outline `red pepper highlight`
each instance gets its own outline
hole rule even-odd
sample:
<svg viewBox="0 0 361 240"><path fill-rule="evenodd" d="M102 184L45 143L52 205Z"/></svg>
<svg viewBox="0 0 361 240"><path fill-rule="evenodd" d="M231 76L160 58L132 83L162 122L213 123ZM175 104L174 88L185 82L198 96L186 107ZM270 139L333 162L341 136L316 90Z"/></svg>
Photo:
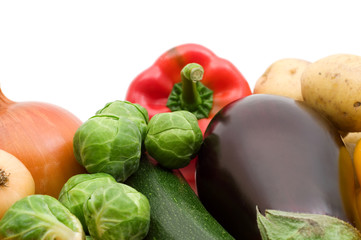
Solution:
<svg viewBox="0 0 361 240"><path fill-rule="evenodd" d="M201 81L203 85L213 91L213 103L208 117L197 120L203 134L204 133L210 121L219 110L229 103L249 95L252 93L248 83L240 72L231 62L216 55L210 50L201 45L195 44L184 44L173 48L164 53L156 60L154 64L137 76L131 83L127 91L126 98L129 102L137 103L147 109L150 118L159 113L172 111L167 106L168 99L173 89L174 85L181 82L181 71L188 63L196 63L202 66L204 70L203 77ZM180 170L190 185L195 189L194 173L195 171L195 159L188 166Z"/></svg>

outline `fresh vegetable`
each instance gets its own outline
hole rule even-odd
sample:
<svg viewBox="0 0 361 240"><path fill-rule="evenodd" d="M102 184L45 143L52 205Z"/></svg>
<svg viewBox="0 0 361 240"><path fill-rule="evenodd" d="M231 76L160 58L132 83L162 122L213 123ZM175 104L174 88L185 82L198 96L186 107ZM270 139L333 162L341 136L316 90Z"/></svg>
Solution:
<svg viewBox="0 0 361 240"><path fill-rule="evenodd" d="M361 132L350 132L352 133L348 133L344 134L344 133L341 135L344 143L351 156L351 157L353 160L355 148L357 144L357 143L361 138Z"/></svg>
<svg viewBox="0 0 361 240"><path fill-rule="evenodd" d="M18 200L26 196L30 195L35 194L35 185L33 177L29 171L21 161L11 154L3 150L0 150L0 197L1 201L0 208L0 220L8 209L13 204Z"/></svg>
<svg viewBox="0 0 361 240"><path fill-rule="evenodd" d="M145 196L134 189L122 183L117 183L104 186L94 191L85 203L83 211L90 235L95 240L112 240L119 239L126 240L130 239L135 240L144 238L148 232L150 221L150 207L148 199Z"/></svg>
<svg viewBox="0 0 361 240"><path fill-rule="evenodd" d="M203 140L203 135L197 123L197 118L191 113L187 111L175 111L177 112L163 113L156 114L149 122L148 131L145 141L145 148L149 154L151 156L164 167L174 169L184 167L196 156Z"/></svg>
<svg viewBox="0 0 361 240"><path fill-rule="evenodd" d="M199 200L197 196L181 174L179 170L168 170L162 167L146 154L143 154L138 171L131 176L125 183L133 187L145 195L149 199L151 214L150 228L148 234L145 239L171 239L175 240L194 239L217 239L222 240L233 239L224 229L206 210Z"/></svg>
<svg viewBox="0 0 361 240"><path fill-rule="evenodd" d="M361 132L350 132L352 133L347 133L343 138L344 142L346 143L355 144L356 146L357 142L361 139Z"/></svg>
<svg viewBox="0 0 361 240"><path fill-rule="evenodd" d="M258 94L258 93L265 94L272 94L289 97L298 100L303 100L301 89L301 76L304 70L311 62L305 60L294 58L284 58L286 59L281 59L271 64L263 74L257 81L255 85L253 93Z"/></svg>
<svg viewBox="0 0 361 240"><path fill-rule="evenodd" d="M15 203L6 213L0 222L0 239L29 240L36 239L79 240L86 239L80 222L73 214L56 199L47 195L31 195L26 197L25 197Z"/></svg>
<svg viewBox="0 0 361 240"><path fill-rule="evenodd" d="M360 93L361 79L361 56L346 54L335 54L321 59L309 65L304 71L301 78L301 84L302 94L305 102L312 107L323 114L332 121L335 126L341 131L346 132L357 132L361 131L361 113L360 109L361 105Z"/></svg>
<svg viewBox="0 0 361 240"><path fill-rule="evenodd" d="M273 210L266 210L264 217L257 209L257 220L261 235L263 240L287 240L291 239L296 240L303 240L307 239L318 240L357 240L361 239L361 234L357 229L348 223L334 217L318 214L312 214L296 213Z"/></svg>
<svg viewBox="0 0 361 240"><path fill-rule="evenodd" d="M213 91L208 88L201 83L202 77L203 79L204 70L202 66L196 63L189 63L180 71L181 77L181 82L174 85L173 89L168 98L166 106L172 111L177 111L184 110L188 111L192 113L199 119L208 118L209 115L212 108L213 100Z"/></svg>
<svg viewBox="0 0 361 240"><path fill-rule="evenodd" d="M140 131L142 136L142 140L144 140L146 135L149 118L147 110L138 104L134 104L129 102L130 101L123 101L118 100L111 102L107 103L104 107L96 112L96 115L114 115L118 117L124 117L130 120L137 125Z"/></svg>
<svg viewBox="0 0 361 240"><path fill-rule="evenodd" d="M261 94L253 94L228 105L215 116L206 132L204 142L199 152L197 168L197 186L200 199L210 213L237 239L261 239L256 224L256 205L262 212L266 209L273 209L294 212L325 214L336 217L355 225L359 224L355 200L355 184L354 172L350 155L346 149L336 128L324 117L301 101L281 96Z"/></svg>
<svg viewBox="0 0 361 240"><path fill-rule="evenodd" d="M361 190L359 186L356 191L356 205L358 212L359 220L361 217ZM355 226L358 228L359 231L361 229L361 225L359 225Z"/></svg>
<svg viewBox="0 0 361 240"><path fill-rule="evenodd" d="M226 104L235 100L251 94L251 91L247 82L239 71L232 63L227 60L220 58L208 49L200 45L194 44L185 44L174 47L160 56L151 67L144 71L135 78L130 85L127 91L126 100L139 104L147 109L150 119L156 114L163 112L169 112L170 110L166 105L174 85L181 82L181 71L188 63L196 63L200 65L204 68L204 73L202 81L203 85L213 91L213 103L211 111L208 117L199 120L200 129L204 132L211 118ZM196 90L193 85L190 89L187 89L185 94L190 95Z"/></svg>
<svg viewBox="0 0 361 240"><path fill-rule="evenodd" d="M83 209L84 204L95 190L101 187L106 186L110 184L116 183L115 179L111 175L104 173L96 173L92 174L79 174L72 177L66 182L61 191L59 195L59 201L66 207L79 219L82 224L85 233L88 233L88 229L85 221Z"/></svg>
<svg viewBox="0 0 361 240"><path fill-rule="evenodd" d="M0 148L8 152L18 158L27 167L35 181L35 187L36 193L42 194L46 194L57 197L64 183L72 176L76 174L85 172L84 168L77 162L74 156L72 142L75 131L81 125L81 121L75 116L66 110L54 105L40 102L14 102L5 97L0 88Z"/></svg>
<svg viewBox="0 0 361 240"><path fill-rule="evenodd" d="M131 83L127 91L126 98L130 102L139 104L147 109L150 118L159 113L171 111L167 105L167 103L173 89L177 90L176 84L182 82L186 85L183 89L183 94L189 99L198 99L195 95L203 93L197 93L197 86L201 84L193 84L188 76L181 74L181 70L189 63L198 63L204 70L204 74L198 69L196 75L203 75L202 84L213 92L213 103L208 117L197 120L203 134L210 121L217 112L225 105L235 100L251 94L251 90L248 83L238 69L232 63L225 59L220 58L211 51L203 46L196 44L184 44L175 47L162 54L150 67L138 75ZM186 167L180 170L194 190L195 184L194 175L196 158ZM202 107L203 103L198 105Z"/></svg>
<svg viewBox="0 0 361 240"><path fill-rule="evenodd" d="M142 137L140 131L135 123L123 117L118 117L114 115L95 115L82 124L75 133L74 138L74 150L77 161L86 168L89 173L94 173L103 172L112 175L118 182L123 182L138 169L141 152L142 142Z"/></svg>
<svg viewBox="0 0 361 240"><path fill-rule="evenodd" d="M355 146L355 148L353 154L354 154L353 157L354 164L356 175L358 182L358 186L361 186L361 140L358 140ZM361 214L361 208L360 210L360 216Z"/></svg>

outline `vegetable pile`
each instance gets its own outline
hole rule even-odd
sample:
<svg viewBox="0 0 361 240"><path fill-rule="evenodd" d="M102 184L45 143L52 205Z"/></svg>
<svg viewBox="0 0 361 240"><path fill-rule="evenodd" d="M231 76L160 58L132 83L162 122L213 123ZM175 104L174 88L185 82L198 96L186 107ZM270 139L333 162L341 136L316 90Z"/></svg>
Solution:
<svg viewBox="0 0 361 240"><path fill-rule="evenodd" d="M337 239L344 240L361 239L361 123L358 109L361 105L361 57L347 54L330 55L315 62L289 58L279 60L272 64L258 80L252 93L246 80L232 63L217 56L207 48L194 44L184 44L167 51L158 58L153 65L138 75L130 85L125 99L107 103L85 122L80 122L74 115L59 107L41 102L13 102L0 93L0 200L0 239L58 239L62 240L165 239L245 239L259 240L298 239Z"/></svg>
<svg viewBox="0 0 361 240"><path fill-rule="evenodd" d="M249 95L252 93L248 83L239 70L229 61L219 57L211 51L203 46L196 44L184 44L175 47L162 54L149 68L142 72L131 82L126 95L126 100L139 104L146 108L151 119L157 113L169 112L173 109L178 110L190 110L197 113L198 123L201 130L204 133L209 123L215 114L228 103ZM189 184L196 192L195 175L195 170L196 158L194 158L187 167L180 169ZM209 114L204 114L204 112L209 112ZM190 69L194 69L193 73Z"/></svg>

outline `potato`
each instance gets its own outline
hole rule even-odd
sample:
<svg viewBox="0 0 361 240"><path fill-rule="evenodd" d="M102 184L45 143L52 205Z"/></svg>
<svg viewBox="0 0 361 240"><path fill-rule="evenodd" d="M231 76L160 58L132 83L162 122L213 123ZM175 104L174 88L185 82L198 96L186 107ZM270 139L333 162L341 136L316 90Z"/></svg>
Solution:
<svg viewBox="0 0 361 240"><path fill-rule="evenodd" d="M340 131L347 132L361 132L361 57L356 55L346 54L335 54L321 59L309 65L304 71L301 77L301 89L304 101L312 107L329 118Z"/></svg>
<svg viewBox="0 0 361 240"><path fill-rule="evenodd" d="M275 62L271 65L268 68L265 72L257 81L254 88L254 93L259 93L279 95L289 97L298 100L302 100L302 97L300 79L301 75L304 70L311 62L299 59L287 58L286 59L282 59Z"/></svg>

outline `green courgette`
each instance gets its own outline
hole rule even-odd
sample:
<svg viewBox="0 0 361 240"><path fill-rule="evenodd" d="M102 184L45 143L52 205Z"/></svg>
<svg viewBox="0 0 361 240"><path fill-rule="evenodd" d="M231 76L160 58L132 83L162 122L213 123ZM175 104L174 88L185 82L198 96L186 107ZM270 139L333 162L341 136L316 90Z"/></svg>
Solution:
<svg viewBox="0 0 361 240"><path fill-rule="evenodd" d="M139 168L125 183L143 193L149 199L151 210L151 215L150 228L146 239L168 240L172 239L187 240L195 239L200 240L205 239L209 240L216 239L234 239L210 214L204 207L197 196L183 177L178 170L168 170L156 164L154 160L144 154L141 159Z"/></svg>

